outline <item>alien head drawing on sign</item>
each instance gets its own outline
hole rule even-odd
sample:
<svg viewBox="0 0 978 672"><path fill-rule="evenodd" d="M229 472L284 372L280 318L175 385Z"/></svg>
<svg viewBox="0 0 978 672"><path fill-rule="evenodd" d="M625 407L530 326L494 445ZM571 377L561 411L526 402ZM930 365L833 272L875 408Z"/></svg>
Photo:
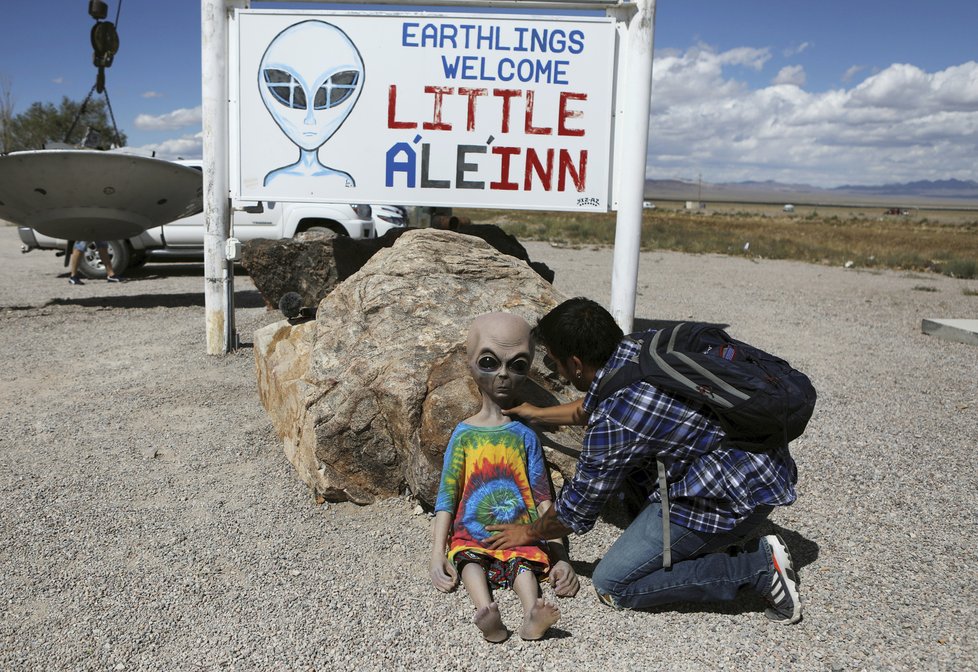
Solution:
<svg viewBox="0 0 978 672"><path fill-rule="evenodd" d="M347 35L334 25L318 20L308 20L293 25L279 33L270 43L261 60L258 81L262 99L270 114L282 131L299 149L299 158L295 163L272 170L265 176L263 184L267 186L274 181L295 183L322 188L326 179L329 185L355 186L355 179L348 173L325 166L319 159L319 148L329 140L350 114L360 94L364 78L364 66L360 53Z"/></svg>

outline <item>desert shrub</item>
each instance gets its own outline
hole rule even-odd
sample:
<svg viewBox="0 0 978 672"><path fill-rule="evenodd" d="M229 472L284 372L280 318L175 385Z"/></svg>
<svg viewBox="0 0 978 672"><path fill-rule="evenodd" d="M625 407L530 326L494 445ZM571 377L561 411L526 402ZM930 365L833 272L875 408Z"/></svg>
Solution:
<svg viewBox="0 0 978 672"><path fill-rule="evenodd" d="M971 279L978 278L978 262L974 259L954 259L943 264L940 269L942 273L956 278Z"/></svg>

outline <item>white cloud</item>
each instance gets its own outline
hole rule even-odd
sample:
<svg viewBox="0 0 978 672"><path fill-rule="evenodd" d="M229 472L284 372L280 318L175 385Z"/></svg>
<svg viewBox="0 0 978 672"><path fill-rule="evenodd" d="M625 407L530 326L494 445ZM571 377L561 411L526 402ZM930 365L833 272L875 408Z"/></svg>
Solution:
<svg viewBox="0 0 978 672"><path fill-rule="evenodd" d="M655 54L648 171L651 177L697 176L713 182L769 179L826 186L845 184L871 184L945 178L974 179L974 157L978 152L978 63L968 62L932 74L910 64L894 64L852 87L814 93L804 90L805 72L799 65L782 68L769 86L753 89L738 79L732 65L763 68L769 59L767 51L741 48L722 53L698 46L685 52Z"/></svg>
<svg viewBox="0 0 978 672"><path fill-rule="evenodd" d="M141 114L136 117L134 124L137 129L145 131L159 131L174 130L191 126L198 126L202 123L201 106L193 108L182 108L157 116L145 114Z"/></svg>
<svg viewBox="0 0 978 672"><path fill-rule="evenodd" d="M675 103L689 104L693 101L709 102L721 98L735 98L747 91L746 83L725 76L724 70L738 66L759 72L770 58L769 50L763 49L741 48L719 53L706 46L699 46L684 53L657 55L653 63L653 80L652 105L664 109Z"/></svg>
<svg viewBox="0 0 978 672"><path fill-rule="evenodd" d="M162 98L163 94L159 92L155 91L147 91L142 94L143 98L149 99L158 98Z"/></svg>
<svg viewBox="0 0 978 672"><path fill-rule="evenodd" d="M863 106L887 108L912 108L918 106L931 89L930 76L918 67L907 64L895 64L859 84L852 92L852 101L857 106Z"/></svg>
<svg viewBox="0 0 978 672"><path fill-rule="evenodd" d="M973 61L957 66L952 66L943 71L936 73L933 77L932 84L936 98L943 106L959 109L969 109L974 110L978 102L978 64Z"/></svg>
<svg viewBox="0 0 978 672"><path fill-rule="evenodd" d="M852 80L858 73L865 69L865 66L859 65L853 65L848 68L843 74L841 78L843 82L848 82Z"/></svg>
<svg viewBox="0 0 978 672"><path fill-rule="evenodd" d="M179 158L187 159L200 158L202 155L203 131L193 134L169 139L159 143L151 143L137 148L142 150L155 152L155 157L171 160Z"/></svg>
<svg viewBox="0 0 978 672"><path fill-rule="evenodd" d="M782 51L784 58L788 58L802 53L808 49L813 46L811 42L803 42L799 44L786 49Z"/></svg>
<svg viewBox="0 0 978 672"><path fill-rule="evenodd" d="M784 84L802 87L806 81L806 75L803 66L797 65L782 67L772 82L775 86Z"/></svg>
<svg viewBox="0 0 978 672"><path fill-rule="evenodd" d="M59 76L54 78L50 81L54 84L59 85L63 84L65 80L63 76Z"/></svg>

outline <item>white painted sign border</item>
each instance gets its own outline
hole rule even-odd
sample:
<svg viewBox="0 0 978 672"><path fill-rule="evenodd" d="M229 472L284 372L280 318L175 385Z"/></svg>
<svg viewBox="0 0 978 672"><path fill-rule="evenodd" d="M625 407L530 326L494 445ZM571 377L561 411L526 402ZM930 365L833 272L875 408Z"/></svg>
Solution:
<svg viewBox="0 0 978 672"><path fill-rule="evenodd" d="M408 12L237 10L231 17L229 70L231 195L234 201L392 202L400 204L605 212L613 207L613 182L617 25L611 17ZM269 51L300 23L327 31L327 25L349 37L362 57L362 89L342 125L314 152L319 174L334 173L344 176L337 179L270 178L276 168L298 162L301 140L287 134L282 102L260 93L259 64ZM527 73L526 64L545 69L536 81L522 82L514 76L513 63ZM510 82L482 79L510 74ZM439 28L435 41L425 28ZM476 49L476 29L483 38ZM415 128L388 128L392 123Z"/></svg>

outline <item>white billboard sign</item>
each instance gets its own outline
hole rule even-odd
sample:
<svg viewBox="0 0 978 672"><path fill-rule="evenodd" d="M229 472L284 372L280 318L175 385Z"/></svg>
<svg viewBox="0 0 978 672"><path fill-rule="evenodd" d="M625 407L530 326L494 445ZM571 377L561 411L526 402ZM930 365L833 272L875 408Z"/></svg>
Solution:
<svg viewBox="0 0 978 672"><path fill-rule="evenodd" d="M528 209L607 211L610 207L616 40L615 20L603 17L397 12L318 12L239 10L234 14L230 52L231 196L237 201L308 201Z"/></svg>

